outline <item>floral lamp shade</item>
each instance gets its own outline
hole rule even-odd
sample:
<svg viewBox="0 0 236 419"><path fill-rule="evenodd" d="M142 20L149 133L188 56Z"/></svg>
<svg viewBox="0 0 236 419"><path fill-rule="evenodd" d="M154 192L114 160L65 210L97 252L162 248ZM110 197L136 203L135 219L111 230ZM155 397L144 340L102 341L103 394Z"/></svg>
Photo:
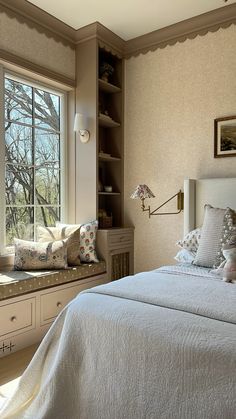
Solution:
<svg viewBox="0 0 236 419"><path fill-rule="evenodd" d="M132 199L140 199L141 201L141 207L142 211L148 211L149 217L153 215L166 215L179 214L183 209L183 199L184 195L180 190L155 209L152 212L149 205L148 208L145 208L145 204L144 202L146 198L155 198L155 196L148 186L145 184L140 185L142 184L138 185L133 193L130 197ZM177 198L177 211L173 212L158 212L158 210L175 198L176 196Z"/></svg>
<svg viewBox="0 0 236 419"><path fill-rule="evenodd" d="M147 185L143 184L139 184L141 185L138 185L133 193L130 197L132 199L140 199L142 200L148 198L154 198L155 196Z"/></svg>

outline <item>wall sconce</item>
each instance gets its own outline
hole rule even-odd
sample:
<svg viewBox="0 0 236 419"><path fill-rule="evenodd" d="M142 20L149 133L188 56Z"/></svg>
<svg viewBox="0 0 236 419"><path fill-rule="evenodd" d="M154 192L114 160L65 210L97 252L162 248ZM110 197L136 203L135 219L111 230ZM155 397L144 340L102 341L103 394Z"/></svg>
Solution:
<svg viewBox="0 0 236 419"><path fill-rule="evenodd" d="M80 139L80 140L82 143L86 143L88 142L90 137L90 133L87 127L86 119L84 115L80 113L76 113L75 115L74 124L74 131L79 133Z"/></svg>
<svg viewBox="0 0 236 419"><path fill-rule="evenodd" d="M178 214L183 210L184 206L183 202L184 194L181 190L172 196L166 201L151 212L150 207L149 205L146 209L145 207L145 203L144 202L146 198L154 198L155 196L152 192L147 185L143 184L144 185L138 185L133 193L130 197L132 199L141 199L142 205L141 203L141 207L142 211L148 211L149 217L150 219L151 215L169 215ZM158 210L164 206L174 198L177 197L177 211L175 212L157 212Z"/></svg>

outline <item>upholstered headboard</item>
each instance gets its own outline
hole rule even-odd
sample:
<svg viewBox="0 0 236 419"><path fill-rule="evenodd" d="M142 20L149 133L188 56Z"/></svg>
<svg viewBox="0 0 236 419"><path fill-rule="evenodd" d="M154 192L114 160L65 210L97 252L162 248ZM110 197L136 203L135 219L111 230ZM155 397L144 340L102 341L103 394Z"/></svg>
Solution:
<svg viewBox="0 0 236 419"><path fill-rule="evenodd" d="M184 182L184 234L185 234L202 224L205 204L209 204L215 207L223 208L230 207L236 210L236 178L216 178L214 179L186 179Z"/></svg>

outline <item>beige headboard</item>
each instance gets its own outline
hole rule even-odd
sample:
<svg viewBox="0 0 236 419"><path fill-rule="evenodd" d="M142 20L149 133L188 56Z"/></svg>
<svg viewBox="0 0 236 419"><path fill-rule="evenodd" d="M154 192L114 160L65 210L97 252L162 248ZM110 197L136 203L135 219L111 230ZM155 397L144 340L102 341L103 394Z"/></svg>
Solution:
<svg viewBox="0 0 236 419"><path fill-rule="evenodd" d="M223 208L230 207L236 210L236 178L217 178L213 179L186 179L184 182L184 234L185 234L195 228L202 225L205 204L209 204L216 207Z"/></svg>

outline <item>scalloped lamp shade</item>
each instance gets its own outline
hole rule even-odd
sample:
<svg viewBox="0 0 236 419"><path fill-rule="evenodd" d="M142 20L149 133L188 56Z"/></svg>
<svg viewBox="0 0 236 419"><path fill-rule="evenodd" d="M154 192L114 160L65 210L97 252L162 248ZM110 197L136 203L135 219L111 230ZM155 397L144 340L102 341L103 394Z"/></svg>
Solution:
<svg viewBox="0 0 236 419"><path fill-rule="evenodd" d="M138 185L133 193L130 197L132 199L139 199L154 198L155 196L152 192L147 185L144 184L140 185L142 184Z"/></svg>

